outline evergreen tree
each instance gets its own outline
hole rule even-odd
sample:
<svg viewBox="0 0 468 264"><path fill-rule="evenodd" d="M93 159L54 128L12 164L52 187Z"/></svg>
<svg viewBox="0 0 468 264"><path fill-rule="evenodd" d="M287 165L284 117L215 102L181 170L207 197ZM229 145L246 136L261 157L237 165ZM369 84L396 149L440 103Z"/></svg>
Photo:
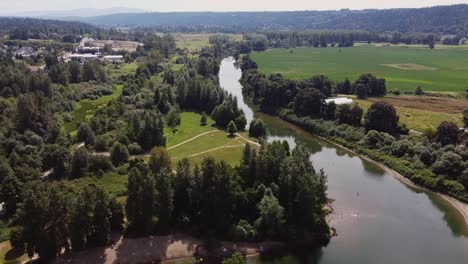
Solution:
<svg viewBox="0 0 468 264"><path fill-rule="evenodd" d="M227 130L230 136L234 136L237 132L238 131L235 123L233 122L235 121L231 121L228 126Z"/></svg>

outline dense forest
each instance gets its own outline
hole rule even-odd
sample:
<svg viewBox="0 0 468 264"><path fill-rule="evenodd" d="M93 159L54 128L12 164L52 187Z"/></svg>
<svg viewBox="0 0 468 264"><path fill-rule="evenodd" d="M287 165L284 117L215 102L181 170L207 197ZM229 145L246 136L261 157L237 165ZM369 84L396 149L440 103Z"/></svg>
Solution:
<svg viewBox="0 0 468 264"><path fill-rule="evenodd" d="M4 18L0 18L0 32L5 32L9 34L11 39L19 39L26 40L29 38L37 39L50 38L54 38L54 35L65 35L69 34L76 35L80 35L89 34L97 31L97 27L81 22L73 22L53 20L48 20L28 18Z"/></svg>
<svg viewBox="0 0 468 264"><path fill-rule="evenodd" d="M19 252L26 252L30 258L36 254L44 261L53 259L64 250L78 251L91 247L110 245L112 232L119 232L129 237L134 237L182 232L206 239L225 239L237 241L261 241L265 240L308 241L320 245L329 242L330 231L326 218L326 176L323 171L315 171L309 159L310 154L303 145L291 150L286 141L245 147L242 158L237 167L208 157L196 166L185 159L173 165L166 147L166 127L174 131L181 122L180 113L186 110L202 113L202 124L209 114L218 129L226 129L232 137L237 131L245 131L247 121L235 98L220 87L218 77L220 60L238 48L227 36L214 36L210 38L211 46L203 48L195 56L177 48L173 35L158 35L149 33L142 36L143 46L126 56L129 61L138 61L136 69L117 76L108 74L113 65L107 65L94 61L79 63L75 61L61 62L55 53L46 54L44 69L33 72L20 61L14 60L8 52L0 52L0 123L0 200L3 210L3 220L9 227L11 245ZM74 184L70 182L101 177L109 172L116 177L128 174L128 182L120 195L127 196L123 204L101 184ZM99 101L103 96L116 96L86 118L75 121L71 114L83 100ZM251 124L250 134L257 137L265 136L265 127L259 119ZM147 155L147 160L140 159L140 155Z"/></svg>
<svg viewBox="0 0 468 264"><path fill-rule="evenodd" d="M300 30L321 29L366 30L372 32L418 32L452 34L459 34L466 35L466 29L468 5L455 5L451 6L440 6L427 8L411 9L365 10L313 11L281 12L231 12L227 13L205 12L179 13L151 13L129 14L119 14L86 18L81 21L99 25L113 25L149 28L159 31L210 31L233 32L250 32L260 30Z"/></svg>

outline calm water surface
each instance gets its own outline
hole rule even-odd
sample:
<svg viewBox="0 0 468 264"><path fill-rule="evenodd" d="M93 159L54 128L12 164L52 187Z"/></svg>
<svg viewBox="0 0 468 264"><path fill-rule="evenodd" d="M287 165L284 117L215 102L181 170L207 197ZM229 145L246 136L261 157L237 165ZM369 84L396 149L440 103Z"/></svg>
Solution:
<svg viewBox="0 0 468 264"><path fill-rule="evenodd" d="M258 258L249 259L249 264L316 263L436 263L468 264L468 230L461 215L448 203L433 193L413 188L402 183L372 163L368 162L353 154L322 141L310 134L279 119L253 111L243 99L240 82L241 71L235 67L233 58L227 58L221 63L220 78L221 87L238 97L239 107L244 110L249 123L254 117L259 117L267 124L270 140L287 140L292 148L299 143L307 145L312 152L311 159L317 170L323 168L328 176L328 197L334 200L333 204L334 212L331 219L331 225L336 228L338 236L333 238L328 246L320 250L312 250L301 256L287 256L271 260L265 260Z"/></svg>

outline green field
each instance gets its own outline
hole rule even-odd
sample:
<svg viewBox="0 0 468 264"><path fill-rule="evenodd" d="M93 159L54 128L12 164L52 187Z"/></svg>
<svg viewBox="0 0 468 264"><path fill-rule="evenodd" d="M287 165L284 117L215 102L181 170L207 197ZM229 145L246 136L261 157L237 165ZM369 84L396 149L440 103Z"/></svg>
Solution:
<svg viewBox="0 0 468 264"><path fill-rule="evenodd" d="M111 95L103 96L96 100L84 99L77 103L74 110L70 113L71 117L71 121L64 124L64 130L67 134L74 132L78 128L79 124L90 119L98 109L106 105L112 100L116 100L122 93L123 89L123 85L117 85L112 94Z"/></svg>
<svg viewBox="0 0 468 264"><path fill-rule="evenodd" d="M409 129L420 132L423 132L429 129L435 131L441 122L446 121L453 122L462 127L462 114L445 113L404 107L395 106L401 122L406 125ZM369 109L373 102L366 100L355 100L356 103L363 108L365 112Z"/></svg>
<svg viewBox="0 0 468 264"><path fill-rule="evenodd" d="M138 66L138 63L136 62L131 62L133 63L117 64L111 64L107 66L109 75L116 78L122 75L130 74L134 74L135 73Z"/></svg>
<svg viewBox="0 0 468 264"><path fill-rule="evenodd" d="M441 48L432 50L423 47L359 45L351 48L307 48L285 49L274 49L252 54L253 59L257 62L260 71L266 74L279 73L290 79L306 79L318 74L324 74L328 76L334 81L343 81L346 77L353 81L362 73L371 73L379 77L385 78L387 82L387 90L398 89L402 91L413 91L419 85L426 91L444 91L463 92L468 86L468 49L453 49Z"/></svg>

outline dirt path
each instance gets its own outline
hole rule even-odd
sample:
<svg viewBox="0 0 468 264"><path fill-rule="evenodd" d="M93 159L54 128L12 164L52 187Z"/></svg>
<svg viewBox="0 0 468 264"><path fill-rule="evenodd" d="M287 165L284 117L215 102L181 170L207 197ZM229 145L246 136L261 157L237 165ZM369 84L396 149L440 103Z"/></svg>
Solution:
<svg viewBox="0 0 468 264"><path fill-rule="evenodd" d="M257 142L253 141L252 141L243 137L242 135L238 134L236 134L237 136L250 144L252 144L258 147L262 146Z"/></svg>
<svg viewBox="0 0 468 264"><path fill-rule="evenodd" d="M220 149L227 148L234 148L243 147L246 145L236 145L226 146L227 145L215 148L201 152L187 156L186 158L191 157L199 156L207 153L215 151Z"/></svg>

